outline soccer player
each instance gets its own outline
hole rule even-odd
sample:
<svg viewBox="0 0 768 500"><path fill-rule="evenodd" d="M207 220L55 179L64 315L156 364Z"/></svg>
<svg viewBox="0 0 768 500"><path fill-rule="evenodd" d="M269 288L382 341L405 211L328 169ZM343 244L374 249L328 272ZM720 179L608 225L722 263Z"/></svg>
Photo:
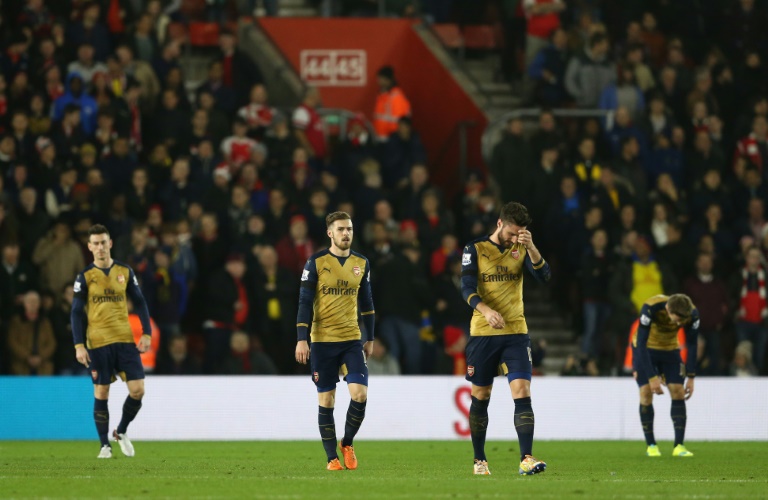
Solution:
<svg viewBox="0 0 768 500"><path fill-rule="evenodd" d="M367 398L368 371L366 360L372 353L374 333L374 310L370 282L370 264L366 258L350 249L353 237L353 227L350 215L345 212L333 212L326 216L327 234L330 239L330 248L317 253L309 258L302 273L297 324L298 341L295 352L296 360L303 365L310 361L312 378L317 388L319 405L318 422L322 442L327 455L327 470L357 469L358 463L352 444L364 418ZM346 418L345 435L339 444L344 460L344 466L340 463L336 448L336 435L333 411L339 371L345 376L351 399ZM358 316L358 311L362 318L366 332L366 342L362 342ZM307 344L310 336L311 346Z"/></svg>
<svg viewBox="0 0 768 500"><path fill-rule="evenodd" d="M129 394L124 403L121 422L112 433L112 439L118 442L124 455L130 457L135 456L134 447L126 434L129 423L134 419L141 407L144 394L144 372L140 355L149 349L151 344L151 332L150 319L146 303L133 270L125 264L115 261L111 257L112 241L106 227L96 224L89 229L88 247L95 261L78 274L74 286L74 297L71 314L71 321L77 360L89 369L94 386L94 419L101 444L101 448L98 458L112 458L112 452L109 440L109 421L108 400L110 385L118 376L127 383ZM137 348L129 321L127 302L129 296L139 317L143 332Z"/></svg>
<svg viewBox="0 0 768 500"><path fill-rule="evenodd" d="M493 234L474 240L464 247L462 258L462 296L474 310L470 327L470 338L466 347L467 372L466 379L472 383L469 423L474 451L474 474L485 475L490 474L484 448L488 423L488 408L494 377L498 374L506 375L515 405L514 422L519 441L521 460L518 473L528 475L544 472L546 464L532 456L534 417L531 402L530 384L532 372L531 344L524 315L523 298L523 266L540 282L549 282L550 268L537 249L527 228L531 221L527 208L520 203L510 202L503 206Z"/></svg>
<svg viewBox="0 0 768 500"><path fill-rule="evenodd" d="M654 412L652 402L654 394L663 394L662 383L667 385L672 399L671 414L675 436L673 456L690 457L694 455L684 447L684 437L687 418L685 401L693 395L697 352L697 339L700 320L699 313L688 296L683 294L675 294L670 296L660 295L652 297L645 302L641 309L638 329L633 341L633 364L640 395L640 418L647 445L647 455L653 457L662 456L656 443L653 428ZM685 330L688 353L686 363L682 362L678 340L678 331L682 326Z"/></svg>

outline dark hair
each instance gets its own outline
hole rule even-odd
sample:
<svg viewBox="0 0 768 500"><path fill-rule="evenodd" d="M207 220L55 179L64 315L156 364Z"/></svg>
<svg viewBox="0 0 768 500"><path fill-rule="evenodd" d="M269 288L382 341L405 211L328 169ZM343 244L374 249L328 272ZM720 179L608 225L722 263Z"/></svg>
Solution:
<svg viewBox="0 0 768 500"><path fill-rule="evenodd" d="M517 202L509 202L502 207L499 217L504 224L514 224L521 227L525 227L531 224L532 220L525 206Z"/></svg>
<svg viewBox="0 0 768 500"><path fill-rule="evenodd" d="M104 226L100 224L95 224L90 227L88 231L88 237L90 242L90 236L94 235L98 235L105 234L109 237L109 233L108 229Z"/></svg>
<svg viewBox="0 0 768 500"><path fill-rule="evenodd" d="M589 39L589 47L592 48L601 43L608 40L607 34L600 32L596 33L594 33Z"/></svg>
<svg viewBox="0 0 768 500"><path fill-rule="evenodd" d="M337 211L331 213L326 216L326 223L328 229L333 225L333 223L339 220L351 220L351 216L346 212L341 211Z"/></svg>

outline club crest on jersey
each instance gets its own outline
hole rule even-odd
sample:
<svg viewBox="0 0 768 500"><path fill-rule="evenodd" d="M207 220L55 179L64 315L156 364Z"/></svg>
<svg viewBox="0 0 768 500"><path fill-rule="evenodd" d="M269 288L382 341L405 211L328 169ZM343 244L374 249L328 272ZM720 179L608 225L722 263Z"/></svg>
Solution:
<svg viewBox="0 0 768 500"><path fill-rule="evenodd" d="M353 268L353 272L355 276L359 276L361 273L361 268L358 266L354 266Z"/></svg>
<svg viewBox="0 0 768 500"><path fill-rule="evenodd" d="M95 370L92 370L91 373L92 377L94 381L97 380L98 374L99 373Z"/></svg>
<svg viewBox="0 0 768 500"><path fill-rule="evenodd" d="M510 252L512 253L510 253L513 258L517 260L520 256L519 250L515 249Z"/></svg>
<svg viewBox="0 0 768 500"><path fill-rule="evenodd" d="M318 382L319 380L319 374L316 370L313 374L313 378L315 382Z"/></svg>
<svg viewBox="0 0 768 500"><path fill-rule="evenodd" d="M475 371L474 366L470 365L467 368L467 373L470 377L474 375Z"/></svg>
<svg viewBox="0 0 768 500"><path fill-rule="evenodd" d="M120 284L124 284L125 283L125 279L124 275L120 274L117 276L117 280Z"/></svg>

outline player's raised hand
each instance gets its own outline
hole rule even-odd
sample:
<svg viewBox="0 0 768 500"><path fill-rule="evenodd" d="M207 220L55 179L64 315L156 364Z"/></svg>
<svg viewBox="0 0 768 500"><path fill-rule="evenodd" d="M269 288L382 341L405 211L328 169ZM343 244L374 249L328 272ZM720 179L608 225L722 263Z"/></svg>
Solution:
<svg viewBox="0 0 768 500"><path fill-rule="evenodd" d="M652 393L657 394L659 395L664 394L663 390L661 386L661 381L659 377L654 377L653 379L649 380L649 385L652 392Z"/></svg>
<svg viewBox="0 0 768 500"><path fill-rule="evenodd" d="M295 352L295 357L297 362L301 364L306 364L309 359L310 353L309 345L307 341L298 341Z"/></svg>
<svg viewBox="0 0 768 500"><path fill-rule="evenodd" d="M518 234L518 242L527 248L530 246L533 246L532 236L529 230L520 230Z"/></svg>
<svg viewBox="0 0 768 500"><path fill-rule="evenodd" d="M149 335L143 334L140 339L137 347L139 351L139 352L143 353L148 352L151 346L151 336Z"/></svg>
<svg viewBox="0 0 768 500"><path fill-rule="evenodd" d="M87 367L90 365L91 361L89 354L86 348L82 346L78 346L76 349L76 357L77 361Z"/></svg>
<svg viewBox="0 0 768 500"><path fill-rule="evenodd" d="M687 400L691 398L694 392L694 379L689 377L686 380L684 388L685 392L685 399Z"/></svg>

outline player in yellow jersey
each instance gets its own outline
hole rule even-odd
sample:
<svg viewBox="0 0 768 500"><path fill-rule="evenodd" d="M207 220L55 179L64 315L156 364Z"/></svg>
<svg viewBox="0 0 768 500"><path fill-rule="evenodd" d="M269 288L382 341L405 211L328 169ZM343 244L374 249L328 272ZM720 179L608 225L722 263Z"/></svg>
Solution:
<svg viewBox="0 0 768 500"><path fill-rule="evenodd" d="M95 261L78 275L74 285L74 297L71 314L71 320L77 360L88 368L94 384L94 418L101 443L101 448L98 458L112 458L112 453L109 438L109 421L108 400L110 385L119 376L127 383L129 394L123 406L122 419L110 438L118 442L124 455L131 457L135 454L134 448L126 434L128 425L135 417L141 407L144 393L144 374L140 353L149 349L151 344L151 332L150 319L146 303L135 275L130 267L111 258L112 241L106 227L94 224L89 230L88 248L93 254ZM143 334L137 348L129 321L126 298L130 298L141 321Z"/></svg>
<svg viewBox="0 0 768 500"><path fill-rule="evenodd" d="M684 439L687 417L685 401L693 395L695 371L697 359L697 343L699 323L699 313L688 296L683 294L675 294L670 296L657 295L647 300L642 306L637 332L632 340L633 350L633 364L640 395L640 418L646 440L648 456L655 457L662 455L655 441L653 426L654 412L652 403L654 394L663 394L662 383L667 385L672 399L671 414L675 435L673 456L690 457L694 455L684 447ZM682 362L678 337L678 331L681 327L685 329L686 343L688 350L686 364Z"/></svg>
<svg viewBox="0 0 768 500"><path fill-rule="evenodd" d="M546 469L546 464L532 456L534 417L531 402L530 384L532 371L531 345L523 309L523 270L524 266L538 281L547 282L550 278L549 266L538 251L527 228L531 221L526 207L519 203L509 202L502 208L494 233L465 245L462 257L462 296L474 310L470 328L470 337L466 349L467 371L466 379L472 383L472 400L469 417L472 442L474 449L474 473L482 475L490 474L484 448L488 419L488 407L494 377L499 374L506 374L515 404L514 424L518 435L521 459L519 473L525 475L540 473Z"/></svg>
<svg viewBox="0 0 768 500"><path fill-rule="evenodd" d="M298 340L295 352L296 360L303 364L310 362L313 381L317 387L319 407L318 422L323 445L327 455L327 470L357 469L358 464L352 442L364 419L367 397L368 371L366 359L371 354L374 335L374 310L370 282L370 264L366 258L350 249L353 237L352 218L345 212L333 212L326 217L327 231L331 244L329 249L317 253L308 260L302 273L297 324ZM336 437L334 416L335 394L339 371L344 374L351 398L346 420L344 437L339 445L344 458L344 466L340 463L336 449ZM363 343L358 317L362 318L366 332L365 344Z"/></svg>

